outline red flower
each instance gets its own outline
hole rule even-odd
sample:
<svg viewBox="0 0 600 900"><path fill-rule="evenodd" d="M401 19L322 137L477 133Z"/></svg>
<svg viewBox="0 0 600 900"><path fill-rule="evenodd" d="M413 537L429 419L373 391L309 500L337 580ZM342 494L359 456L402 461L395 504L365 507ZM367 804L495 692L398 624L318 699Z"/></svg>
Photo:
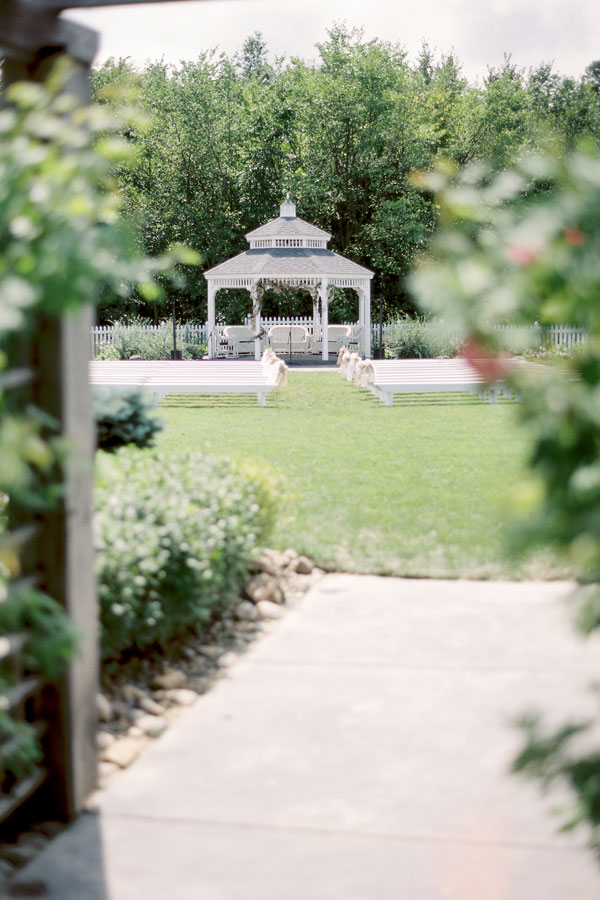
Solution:
<svg viewBox="0 0 600 900"><path fill-rule="evenodd" d="M585 236L582 230L577 227L569 227L563 232L564 240L570 245L574 247L579 247L585 242Z"/></svg>
<svg viewBox="0 0 600 900"><path fill-rule="evenodd" d="M505 379L511 371L514 365L512 357L505 351L494 353L480 345L475 338L468 338L461 347L460 354L473 369L489 383Z"/></svg>
<svg viewBox="0 0 600 900"><path fill-rule="evenodd" d="M521 244L514 244L509 246L508 251L508 255L511 260L519 265L524 266L530 265L535 261L537 254L528 246Z"/></svg>

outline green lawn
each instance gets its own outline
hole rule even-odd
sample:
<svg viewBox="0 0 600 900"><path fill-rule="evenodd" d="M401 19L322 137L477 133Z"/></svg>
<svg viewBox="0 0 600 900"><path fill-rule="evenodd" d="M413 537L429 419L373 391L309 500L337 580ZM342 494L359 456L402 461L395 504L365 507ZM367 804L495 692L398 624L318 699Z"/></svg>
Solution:
<svg viewBox="0 0 600 900"><path fill-rule="evenodd" d="M465 395L423 395L396 399L394 407L387 408L366 391L356 389L336 373L300 373L291 371L289 387L269 396L266 409L259 408L254 395L216 396L180 395L166 398L160 409L167 428L158 436L158 449L167 453L191 450L259 459L284 475L291 498L272 543L282 549L290 545L327 569L412 576L550 577L562 574L546 555L515 566L503 553L503 506L509 489L522 475L528 447L527 434L517 426L514 403L487 404Z"/></svg>

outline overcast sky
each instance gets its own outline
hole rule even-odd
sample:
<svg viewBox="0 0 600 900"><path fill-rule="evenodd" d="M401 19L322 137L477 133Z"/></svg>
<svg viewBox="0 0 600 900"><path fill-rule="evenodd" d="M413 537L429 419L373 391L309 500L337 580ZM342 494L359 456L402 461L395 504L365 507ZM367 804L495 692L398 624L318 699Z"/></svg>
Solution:
<svg viewBox="0 0 600 900"><path fill-rule="evenodd" d="M592 60L600 58L600 0L456 0L192 0L188 2L163 3L78 11L65 14L102 32L99 62L110 56L127 57L138 63L162 58L169 63L195 58L200 50L217 47L231 54L240 48L245 38L256 30L262 32L272 55L313 59L318 55L314 45L326 38L326 31L336 20L364 28L366 38L380 38L400 43L414 60L423 40L439 52L454 51L471 81L486 75L487 67L501 65L504 53L511 53L515 63L524 68L552 60L559 73L578 76Z"/></svg>

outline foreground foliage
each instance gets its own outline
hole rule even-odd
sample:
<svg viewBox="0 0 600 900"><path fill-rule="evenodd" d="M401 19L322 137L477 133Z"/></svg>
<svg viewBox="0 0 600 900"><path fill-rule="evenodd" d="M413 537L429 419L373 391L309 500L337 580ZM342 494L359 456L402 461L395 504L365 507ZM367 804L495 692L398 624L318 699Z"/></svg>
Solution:
<svg viewBox="0 0 600 900"><path fill-rule="evenodd" d="M165 456L125 448L113 456L99 454L95 524L98 580L101 610L102 652L105 659L119 657L124 650L141 650L155 643L160 644L190 628L200 629L236 600L237 591L246 578L252 556L272 531L277 508L277 498L265 472L198 454Z"/></svg>
<svg viewBox="0 0 600 900"><path fill-rule="evenodd" d="M524 157L518 165L495 176L483 165L469 167L454 178L450 168L427 177L426 184L439 189L438 198L446 224L435 244L435 256L416 274L413 284L423 308L440 313L469 340L467 351L476 367L490 378L506 372L506 362L499 353L499 337L493 326L504 321L576 324L590 332L590 339L576 351L534 371L517 373L512 377L523 396L520 415L534 437L530 462L531 476L515 491L514 501L521 518L515 546L551 545L575 571L581 586L577 594L578 625L586 634L600 626L600 303L600 155L590 147L565 157L552 154ZM566 827L585 822L592 828L592 843L600 856L600 755L578 746L579 723L548 735L533 721L527 723L529 742L515 766L549 780L564 778L575 793L578 805Z"/></svg>
<svg viewBox="0 0 600 900"><path fill-rule="evenodd" d="M61 317L98 298L102 289L109 287L113 295L124 296L135 283L140 295L161 296L162 289L153 279L158 272L167 272L172 263L184 257L178 252L151 260L141 255L125 228L120 213L120 198L110 174L116 161L124 162L132 154L124 141L114 135L115 122L100 111L78 110L74 99L59 93L66 73L56 72L49 89L27 83L12 86L7 93L10 104L0 112L0 372L17 359L20 336L34 333L43 317ZM43 516L60 502L62 495L62 468L70 449L63 444L57 425L42 409L24 408L19 396L6 391L0 376L0 684L0 739L3 752L0 768L0 787L9 792L15 781L28 773L39 757L40 746L32 726L15 720L5 699L16 678L10 663L10 635L22 635L24 673L55 679L75 650L75 636L59 605L39 590L15 588L15 579L23 572L18 548L11 540L2 541L10 524ZM96 150L89 150L90 135L98 135Z"/></svg>

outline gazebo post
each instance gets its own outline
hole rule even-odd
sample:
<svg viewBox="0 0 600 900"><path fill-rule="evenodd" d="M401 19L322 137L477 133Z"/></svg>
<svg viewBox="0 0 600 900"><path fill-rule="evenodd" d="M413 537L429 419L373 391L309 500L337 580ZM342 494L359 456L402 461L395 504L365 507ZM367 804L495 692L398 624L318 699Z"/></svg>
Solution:
<svg viewBox="0 0 600 900"><path fill-rule="evenodd" d="M368 281L362 290L363 298L363 353L365 357L370 358L371 354L371 299L370 295L371 289L370 281Z"/></svg>
<svg viewBox="0 0 600 900"><path fill-rule="evenodd" d="M261 327L261 305L258 293L258 287L259 281L254 281L250 290L253 307L253 315L252 320L255 337L254 342L254 356L256 361L260 361L262 353L262 342L260 337Z"/></svg>
<svg viewBox="0 0 600 900"><path fill-rule="evenodd" d="M318 294L312 297L313 301L313 347L316 342L318 338L319 319L319 315Z"/></svg>
<svg viewBox="0 0 600 900"><path fill-rule="evenodd" d="M209 359L214 359L215 353L215 302L216 288L213 282L209 280L207 290L207 327L208 333L207 337L208 349L208 355Z"/></svg>
<svg viewBox="0 0 600 900"><path fill-rule="evenodd" d="M328 290L327 292L328 283L326 279L322 279L319 292L321 300L321 328L322 350L322 360L327 362L328 358Z"/></svg>

